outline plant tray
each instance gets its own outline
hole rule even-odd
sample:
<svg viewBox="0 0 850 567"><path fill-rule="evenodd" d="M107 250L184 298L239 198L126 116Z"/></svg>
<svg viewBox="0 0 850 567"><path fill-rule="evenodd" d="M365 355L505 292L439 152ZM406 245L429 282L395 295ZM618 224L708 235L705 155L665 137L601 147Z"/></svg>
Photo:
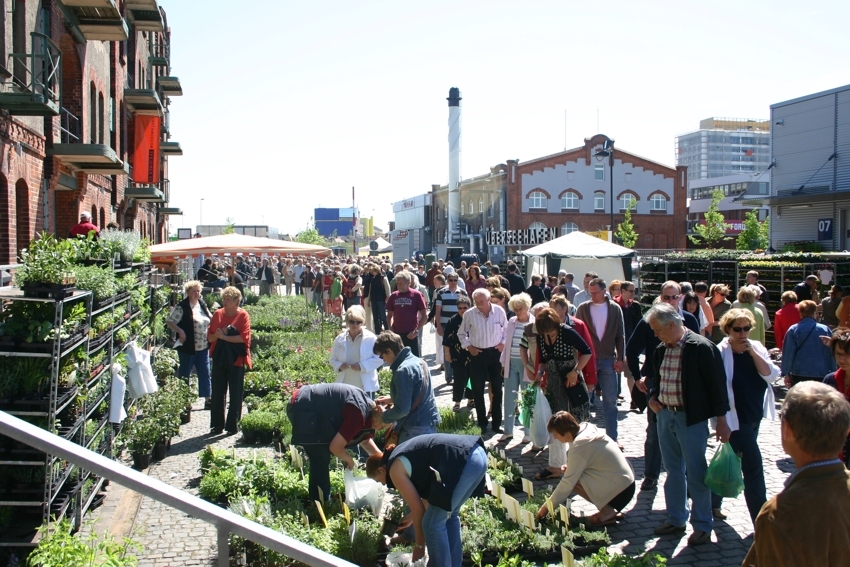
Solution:
<svg viewBox="0 0 850 567"><path fill-rule="evenodd" d="M108 341L111 336L111 332L107 331L102 334L96 338L90 339L89 346L89 351L93 351L101 347L104 343Z"/></svg>
<svg viewBox="0 0 850 567"><path fill-rule="evenodd" d="M75 284L67 284L27 283L22 286L23 297L34 298L51 299L62 300L72 295L75 290Z"/></svg>

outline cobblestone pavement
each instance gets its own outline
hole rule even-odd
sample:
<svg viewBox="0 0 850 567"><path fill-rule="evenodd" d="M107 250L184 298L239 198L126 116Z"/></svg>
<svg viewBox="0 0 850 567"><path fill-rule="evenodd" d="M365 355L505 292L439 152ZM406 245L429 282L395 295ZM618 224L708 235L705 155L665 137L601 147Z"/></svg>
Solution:
<svg viewBox="0 0 850 567"><path fill-rule="evenodd" d="M716 522L711 544L688 548L686 540L692 529L682 536L655 536L652 529L666 519L663 485L666 476L663 471L658 489L639 493L624 511L626 520L608 528L613 548L620 548L629 554L647 550L666 555L669 564L708 567L739 566L752 542L752 524L742 495L735 499L725 499L723 507L728 519ZM145 497L140 500L113 484L104 505L92 515L118 535L131 534L144 548L139 558L139 567L157 567L213 564L217 555L215 528ZM181 437L175 438L166 459L151 466L146 472L162 481L196 494L199 477L198 453L209 443L222 448L238 447L239 436L210 436L209 431L209 413L201 411L203 403L199 402L193 411L191 423L181 428ZM763 421L759 441L763 456L768 498L780 491L784 481L793 469L793 464L781 448L778 422ZM643 445L645 437L646 415L627 411L628 402L626 398L619 414L619 439L640 483L643 475ZM501 444L511 458L523 467L528 478L547 465L548 451L533 454L530 444L522 444L521 426L507 445ZM432 369L432 377L439 406L451 406L451 385L446 384L434 361L435 342L429 326L423 335L423 352ZM597 510L577 496L572 508L589 515ZM553 486L558 479L534 482L537 489ZM133 521L127 520L127 509L139 504ZM603 428L601 407L595 413L594 423ZM487 435L488 444L495 444L499 438Z"/></svg>

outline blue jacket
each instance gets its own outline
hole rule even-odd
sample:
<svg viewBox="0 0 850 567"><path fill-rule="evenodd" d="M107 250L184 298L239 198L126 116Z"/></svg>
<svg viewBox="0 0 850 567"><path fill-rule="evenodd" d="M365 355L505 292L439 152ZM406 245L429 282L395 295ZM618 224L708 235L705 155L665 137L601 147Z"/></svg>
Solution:
<svg viewBox="0 0 850 567"><path fill-rule="evenodd" d="M382 420L386 423L401 421L399 425L411 427L435 425L439 423L439 415L433 391L433 384L429 377L426 385L424 373L427 369L422 360L412 354L409 347L403 347L390 367L393 372L390 388L390 396L393 402L393 407L383 413ZM427 388L418 406L411 413L411 408L419 397L423 388Z"/></svg>
<svg viewBox="0 0 850 567"><path fill-rule="evenodd" d="M783 342L783 354L781 364L781 372L783 376L791 375L814 378L820 381L822 377L836 370L835 360L829 347L823 344L820 337L833 335L831 331L826 325L817 323L813 318L807 317L789 328Z"/></svg>

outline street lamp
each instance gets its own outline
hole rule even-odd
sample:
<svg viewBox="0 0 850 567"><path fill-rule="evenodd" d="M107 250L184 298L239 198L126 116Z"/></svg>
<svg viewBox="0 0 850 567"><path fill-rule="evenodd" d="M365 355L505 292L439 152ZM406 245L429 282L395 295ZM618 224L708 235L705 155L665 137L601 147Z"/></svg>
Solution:
<svg viewBox="0 0 850 567"><path fill-rule="evenodd" d="M205 198L201 198L200 201L200 205L199 224L199 232L200 230L200 226L202 226L202 207L204 199Z"/></svg>
<svg viewBox="0 0 850 567"><path fill-rule="evenodd" d="M614 242L614 233L615 229L614 224L614 204L613 181L614 149L614 140L606 139L601 150L597 151L594 155L599 162L605 157L609 157L610 201L610 219L611 241Z"/></svg>

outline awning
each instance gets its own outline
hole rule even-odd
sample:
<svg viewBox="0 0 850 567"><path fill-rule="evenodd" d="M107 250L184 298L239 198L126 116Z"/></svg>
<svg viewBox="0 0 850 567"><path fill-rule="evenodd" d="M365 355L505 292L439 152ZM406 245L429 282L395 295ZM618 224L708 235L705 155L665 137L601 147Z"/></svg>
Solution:
<svg viewBox="0 0 850 567"><path fill-rule="evenodd" d="M326 257L331 253L330 249L322 246L237 234L225 234L213 236L180 240L151 246L151 254L152 260L169 260L176 257L197 256L201 254L226 253L236 254L243 253L286 255L314 255L318 257Z"/></svg>

